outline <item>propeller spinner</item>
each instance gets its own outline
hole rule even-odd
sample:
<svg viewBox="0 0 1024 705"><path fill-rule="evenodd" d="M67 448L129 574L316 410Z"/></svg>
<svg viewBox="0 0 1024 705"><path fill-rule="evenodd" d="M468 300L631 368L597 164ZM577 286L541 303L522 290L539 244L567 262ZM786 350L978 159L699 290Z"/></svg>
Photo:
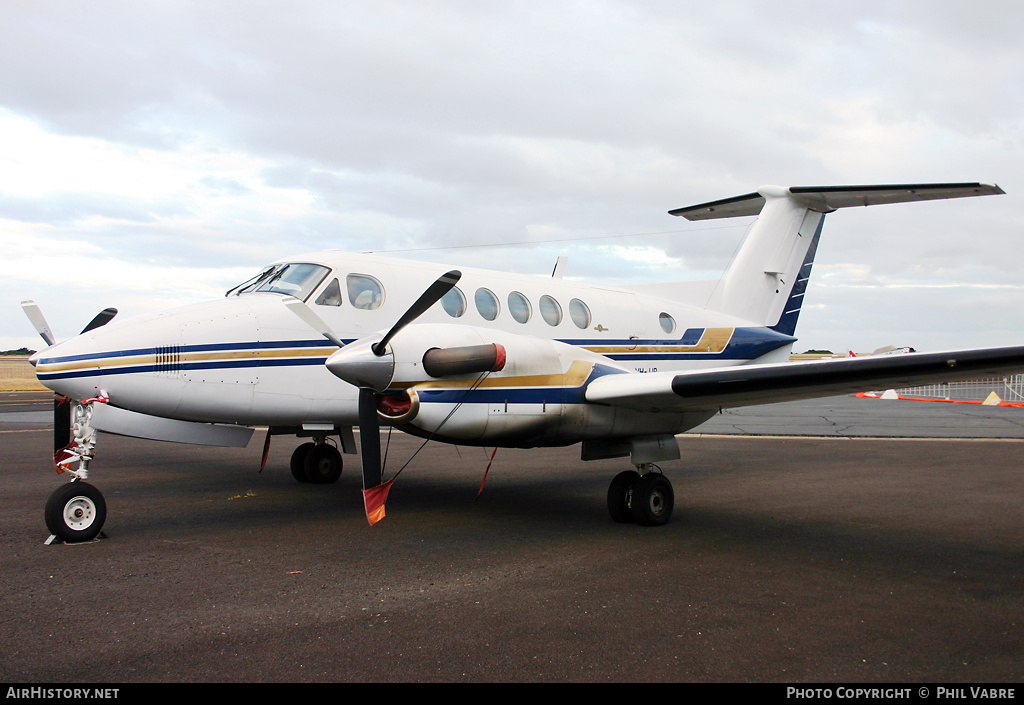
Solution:
<svg viewBox="0 0 1024 705"><path fill-rule="evenodd" d="M385 517L384 505L393 480L382 483L380 443L380 425L377 409L377 392L387 388L394 374L394 357L387 352L388 343L405 327L414 321L452 289L461 278L461 272L452 269L430 285L380 340L368 338L345 345L311 309L298 299L289 299L284 302L291 311L341 349L332 355L326 363L329 370L338 377L359 388L358 399L358 414L364 505L368 521L372 525Z"/></svg>

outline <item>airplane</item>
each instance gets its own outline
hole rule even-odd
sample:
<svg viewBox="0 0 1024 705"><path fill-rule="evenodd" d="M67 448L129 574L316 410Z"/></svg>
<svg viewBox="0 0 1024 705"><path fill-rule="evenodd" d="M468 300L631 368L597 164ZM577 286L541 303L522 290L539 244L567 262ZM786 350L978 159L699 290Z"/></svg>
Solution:
<svg viewBox="0 0 1024 705"><path fill-rule="evenodd" d="M381 465L381 425L446 444L523 448L580 445L582 461L628 457L630 465L611 480L607 496L608 513L615 522L661 527L671 519L675 490L657 463L681 458L678 437L726 408L1024 371L1024 346L794 362L789 358L825 215L847 207L1003 194L995 183L793 187L765 186L752 193L668 211L692 221L757 215L732 262L718 281L613 286L564 280L561 260L550 278L478 269L449 270L439 265L378 255L329 251L302 254L273 262L217 300L114 321L116 309L103 310L79 335L58 344L36 303L23 301L24 310L48 346L31 357L38 379L55 393L55 466L72 480L55 488L43 512L53 542L88 541L99 536L107 514L102 493L88 481L99 432L182 443L245 447L257 428L266 428L263 463L273 435L294 435L302 440L291 456L290 469L297 482L332 484L341 474L343 453L360 455L365 517L371 525L381 520L394 477L385 482Z"/></svg>

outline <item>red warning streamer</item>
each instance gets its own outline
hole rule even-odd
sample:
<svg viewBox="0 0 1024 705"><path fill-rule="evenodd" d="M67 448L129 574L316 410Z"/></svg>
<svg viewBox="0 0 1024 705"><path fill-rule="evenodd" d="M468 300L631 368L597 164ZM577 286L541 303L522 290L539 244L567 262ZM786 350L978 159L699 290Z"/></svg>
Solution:
<svg viewBox="0 0 1024 705"><path fill-rule="evenodd" d="M363 490L364 506L370 526L385 518L385 504L388 493L395 479L393 479L372 488Z"/></svg>
<svg viewBox="0 0 1024 705"><path fill-rule="evenodd" d="M485 469L485 472L481 482L477 497L474 501L478 500L482 493L487 476L487 475L495 457L498 448L496 446Z"/></svg>

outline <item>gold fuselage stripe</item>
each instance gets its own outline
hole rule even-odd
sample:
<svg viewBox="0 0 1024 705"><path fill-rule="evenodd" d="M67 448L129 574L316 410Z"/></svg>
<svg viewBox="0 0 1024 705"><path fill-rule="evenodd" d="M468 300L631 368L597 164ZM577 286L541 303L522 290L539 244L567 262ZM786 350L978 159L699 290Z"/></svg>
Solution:
<svg viewBox="0 0 1024 705"><path fill-rule="evenodd" d="M481 380L479 377L447 380L393 382L389 388L394 389L405 389L414 386L418 389L444 389L473 387L480 388L523 387L580 387L585 383L593 368L594 364L576 359L565 373L494 377L488 376Z"/></svg>
<svg viewBox="0 0 1024 705"><path fill-rule="evenodd" d="M173 354L174 364L231 360L292 358L307 357L326 357L336 351L335 347L323 348L273 349L206 352L158 353L130 356L107 357L58 363L46 363L41 361L37 366L37 371L43 373L144 365L169 364L164 361Z"/></svg>
<svg viewBox="0 0 1024 705"><path fill-rule="evenodd" d="M587 350L600 354L632 352L645 353L719 353L725 350L734 332L735 328L706 328L698 342L694 345L640 345L633 347L619 345L613 346L586 346Z"/></svg>

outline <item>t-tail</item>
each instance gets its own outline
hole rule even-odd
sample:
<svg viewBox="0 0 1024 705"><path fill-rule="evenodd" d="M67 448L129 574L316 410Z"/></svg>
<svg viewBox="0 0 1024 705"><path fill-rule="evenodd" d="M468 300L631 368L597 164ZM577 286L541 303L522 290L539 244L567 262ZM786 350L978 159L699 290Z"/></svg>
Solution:
<svg viewBox="0 0 1024 705"><path fill-rule="evenodd" d="M764 186L754 193L672 210L670 214L684 217L692 221L758 215L735 258L715 291L708 308L764 326L786 335L794 336L825 215L839 208L974 196L1004 194L1003 190L995 184L973 183L949 183L945 184L794 187Z"/></svg>

